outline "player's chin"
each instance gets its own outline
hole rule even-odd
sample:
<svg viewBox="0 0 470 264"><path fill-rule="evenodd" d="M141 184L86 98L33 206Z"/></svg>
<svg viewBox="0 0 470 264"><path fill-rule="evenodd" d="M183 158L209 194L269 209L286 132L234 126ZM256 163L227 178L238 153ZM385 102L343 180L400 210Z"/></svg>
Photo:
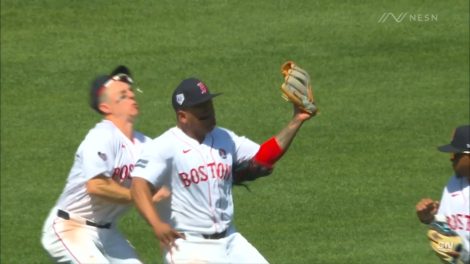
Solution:
<svg viewBox="0 0 470 264"><path fill-rule="evenodd" d="M139 108L137 104L134 104L132 107L132 111L130 112L137 114L135 115L139 114Z"/></svg>
<svg viewBox="0 0 470 264"><path fill-rule="evenodd" d="M131 117L137 117L139 114L139 110L137 109L135 109L131 111L130 114Z"/></svg>

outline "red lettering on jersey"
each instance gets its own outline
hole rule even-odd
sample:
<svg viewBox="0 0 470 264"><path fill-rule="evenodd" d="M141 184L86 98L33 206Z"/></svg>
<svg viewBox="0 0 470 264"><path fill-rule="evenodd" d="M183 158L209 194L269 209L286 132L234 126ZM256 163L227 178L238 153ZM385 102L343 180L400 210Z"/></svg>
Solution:
<svg viewBox="0 0 470 264"><path fill-rule="evenodd" d="M191 181L189 179L189 175L187 173L181 172L183 173L179 173L180 178L183 183L183 184L185 187L189 187L191 185Z"/></svg>
<svg viewBox="0 0 470 264"><path fill-rule="evenodd" d="M122 168L114 168L113 174L112 177L114 180L118 181L120 177L121 169Z"/></svg>
<svg viewBox="0 0 470 264"><path fill-rule="evenodd" d="M456 214L454 215L446 216L447 222L450 228L454 230L463 230L470 231L470 215Z"/></svg>
<svg viewBox="0 0 470 264"><path fill-rule="evenodd" d="M470 215L466 215L465 217L467 221L466 226L466 231L470 231Z"/></svg>
<svg viewBox="0 0 470 264"><path fill-rule="evenodd" d="M129 174L129 170L127 166L128 165L124 165L121 170L120 179L121 182L125 180Z"/></svg>
<svg viewBox="0 0 470 264"><path fill-rule="evenodd" d="M464 215L460 214L455 215L457 216L458 229L461 230L465 229L464 228L464 226L461 218L463 218L463 216Z"/></svg>
<svg viewBox="0 0 470 264"><path fill-rule="evenodd" d="M454 230L456 230L457 227L455 223L454 218L453 216L446 216L447 222L450 228Z"/></svg>
<svg viewBox="0 0 470 264"><path fill-rule="evenodd" d="M200 182L208 181L210 177L214 179L228 180L230 178L232 166L228 164L222 163L217 163L213 162L205 165L201 165L197 167L190 169L189 172L180 172L179 175L180 179L185 187L189 187L192 183L197 184Z"/></svg>
<svg viewBox="0 0 470 264"><path fill-rule="evenodd" d="M199 180L199 175L197 170L193 168L194 169L191 169L190 173L191 177L191 181L196 184L199 183L200 179Z"/></svg>
<svg viewBox="0 0 470 264"><path fill-rule="evenodd" d="M214 169L215 164L216 166L215 162L211 162L213 163L208 163L207 166L210 167L212 175L212 178L215 178L216 177Z"/></svg>
<svg viewBox="0 0 470 264"><path fill-rule="evenodd" d="M134 167L133 163L129 165L123 165L122 167L114 168L112 178L113 179L118 182L121 183L127 179L131 179L131 173Z"/></svg>
<svg viewBox="0 0 470 264"><path fill-rule="evenodd" d="M203 165L199 166L198 171L200 175L203 175L200 178L201 181L206 181L208 180L208 176L205 171L205 166L201 166Z"/></svg>
<svg viewBox="0 0 470 264"><path fill-rule="evenodd" d="M224 164L222 163L218 163L217 166L217 176L220 180L221 179L224 177Z"/></svg>

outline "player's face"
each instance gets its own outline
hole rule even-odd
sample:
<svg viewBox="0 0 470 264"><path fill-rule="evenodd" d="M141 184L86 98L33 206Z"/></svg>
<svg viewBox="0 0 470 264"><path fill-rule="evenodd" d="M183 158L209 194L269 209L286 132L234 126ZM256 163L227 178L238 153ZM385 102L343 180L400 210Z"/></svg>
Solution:
<svg viewBox="0 0 470 264"><path fill-rule="evenodd" d="M105 113L113 115L119 117L136 117L139 112L138 105L135 99L135 95L131 86L127 83L119 81L113 81L106 89L106 100L101 104L105 104Z"/></svg>
<svg viewBox="0 0 470 264"><path fill-rule="evenodd" d="M463 153L461 154L454 154L452 159L453 165L454 170L458 176L467 177L470 181L470 154Z"/></svg>
<svg viewBox="0 0 470 264"><path fill-rule="evenodd" d="M187 125L192 131L195 134L199 137L204 137L208 133L214 128L216 124L215 113L213 105L212 100L206 102L192 107L185 110L186 114L186 119Z"/></svg>

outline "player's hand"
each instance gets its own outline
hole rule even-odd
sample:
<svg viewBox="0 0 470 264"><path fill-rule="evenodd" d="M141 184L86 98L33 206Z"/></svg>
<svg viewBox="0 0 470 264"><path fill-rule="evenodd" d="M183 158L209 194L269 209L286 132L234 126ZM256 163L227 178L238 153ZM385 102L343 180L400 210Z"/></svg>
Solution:
<svg viewBox="0 0 470 264"><path fill-rule="evenodd" d="M422 223L427 224L431 223L433 221L434 217L434 216L437 212L439 208L439 202L437 201L433 201L432 199L428 198L424 198L416 204L416 212L419 219Z"/></svg>
<svg viewBox="0 0 470 264"><path fill-rule="evenodd" d="M163 186L160 188L159 188L157 192L153 195L152 200L153 203L156 203L166 199L170 197L171 193L169 189L167 187Z"/></svg>
<svg viewBox="0 0 470 264"><path fill-rule="evenodd" d="M169 225L166 223L161 223L155 227L154 230L155 235L156 235L160 242L160 245L164 247L166 250L170 251L173 246L175 246L175 240L179 238L181 238L185 239L184 235L180 233L175 230Z"/></svg>
<svg viewBox="0 0 470 264"><path fill-rule="evenodd" d="M299 120L299 121L303 122L309 119L314 115L312 114L307 112L294 105L293 107L294 111L294 118Z"/></svg>

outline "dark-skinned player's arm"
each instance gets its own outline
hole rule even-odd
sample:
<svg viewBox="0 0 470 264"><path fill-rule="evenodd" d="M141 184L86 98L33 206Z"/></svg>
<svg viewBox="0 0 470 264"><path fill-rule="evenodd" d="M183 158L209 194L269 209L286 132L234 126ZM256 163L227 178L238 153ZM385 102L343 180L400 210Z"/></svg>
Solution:
<svg viewBox="0 0 470 264"><path fill-rule="evenodd" d="M233 181L235 184L239 184L245 181L251 181L261 177L269 175L272 172L274 164L278 161L287 150L291 144L298 131L304 122L313 116L309 113L305 112L294 106L294 114L292 118L289 122L276 136L272 137L263 143L258 151L252 159L237 165L234 169L234 177Z"/></svg>
<svg viewBox="0 0 470 264"><path fill-rule="evenodd" d="M259 151L257 153L254 158L255 161L265 166L272 167L282 156L286 152L293 140L298 131L302 125L305 121L311 118L311 114L302 111L296 107L294 107L294 113L293 117L290 121L287 126L282 129L277 135L271 138L262 144Z"/></svg>
<svg viewBox="0 0 470 264"><path fill-rule="evenodd" d="M168 250L174 245L174 240L178 238L184 238L184 236L176 231L168 224L161 220L156 209L153 204L152 197L152 188L151 183L144 179L139 177L134 176L132 181L131 188L131 193L136 207L140 213L145 219L152 228L155 234L160 241L163 246Z"/></svg>
<svg viewBox="0 0 470 264"><path fill-rule="evenodd" d="M430 198L422 198L416 205L416 213L419 220L424 224L429 224L434 220L434 216L437 214L439 207L439 201L435 201Z"/></svg>

